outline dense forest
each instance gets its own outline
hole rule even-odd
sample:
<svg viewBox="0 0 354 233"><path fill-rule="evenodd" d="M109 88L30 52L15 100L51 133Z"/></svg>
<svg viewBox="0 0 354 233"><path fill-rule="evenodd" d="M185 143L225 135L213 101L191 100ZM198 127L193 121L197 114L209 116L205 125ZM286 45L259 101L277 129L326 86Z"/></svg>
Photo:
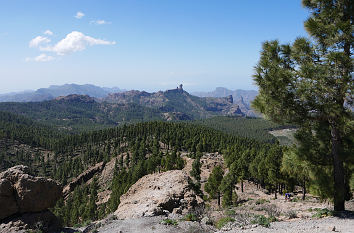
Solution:
<svg viewBox="0 0 354 233"><path fill-rule="evenodd" d="M280 193L294 189L295 185L300 185L304 190L322 191L318 187L316 182L306 170L299 169L297 165L302 166L291 160L290 148L280 146L275 139L270 140L266 137L258 137L261 131L278 125L267 123L263 120L242 118L229 118L213 119L195 124L188 122L166 122L156 121L132 124L95 131L89 131L74 135L66 134L17 115L2 112L0 116L1 122L1 171L16 164L24 164L30 167L32 171L38 175L51 177L65 185L84 171L100 162L106 163L115 159L115 165L112 183L109 184L109 189L112 193L110 199L107 203L96 206L98 187L96 180L89 185L77 186L70 196L59 201L53 211L56 215L60 217L65 225L74 225L89 220L100 219L116 209L119 204L119 199L138 179L147 174L151 173L184 168L184 160L179 156L183 153L194 159L192 176L196 178L192 184L196 189L200 188L198 177L198 161L205 152L218 152L223 155L227 166L230 172L226 174L215 171L215 179L211 176L208 188L210 197L215 198L222 196L224 206L236 204L237 200L234 188L236 183L249 180L268 190L276 196ZM248 137L240 137L248 129ZM317 192L320 197L322 192ZM23 144L30 146L25 148Z"/></svg>
<svg viewBox="0 0 354 233"><path fill-rule="evenodd" d="M274 143L278 140L268 132L271 130L287 128L294 128L294 126L281 124L277 124L262 118L243 117L221 116L219 117L215 117L197 121L194 123L203 125L228 133L232 135L254 139L258 141Z"/></svg>

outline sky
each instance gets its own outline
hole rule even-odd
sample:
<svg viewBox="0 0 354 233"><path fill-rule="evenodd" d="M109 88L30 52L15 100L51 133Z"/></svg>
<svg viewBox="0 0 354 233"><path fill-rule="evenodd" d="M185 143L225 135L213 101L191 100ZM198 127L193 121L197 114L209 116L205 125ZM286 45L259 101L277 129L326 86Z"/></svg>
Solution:
<svg viewBox="0 0 354 233"><path fill-rule="evenodd" d="M182 83L187 91L210 91L218 87L225 87L229 89L257 89L252 78L263 41L277 39L284 43L292 42L299 36L307 36L302 24L309 14L308 10L303 8L300 0L255 0L251 1L239 0L87 0L0 0L0 93L28 90L68 83L85 84L92 84L100 86L151 91L171 89Z"/></svg>

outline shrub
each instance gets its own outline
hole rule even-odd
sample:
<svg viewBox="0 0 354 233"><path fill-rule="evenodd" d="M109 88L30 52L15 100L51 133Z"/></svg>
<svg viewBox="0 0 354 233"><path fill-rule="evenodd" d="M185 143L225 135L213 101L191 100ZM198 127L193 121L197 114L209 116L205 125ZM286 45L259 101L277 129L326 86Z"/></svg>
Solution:
<svg viewBox="0 0 354 233"><path fill-rule="evenodd" d="M268 202L268 203L271 201L264 199L259 199L256 201L256 205L264 204L264 203Z"/></svg>
<svg viewBox="0 0 354 233"><path fill-rule="evenodd" d="M297 213L293 210L289 210L291 211L286 212L285 215L287 217L290 219L296 218L297 217Z"/></svg>
<svg viewBox="0 0 354 233"><path fill-rule="evenodd" d="M269 227L270 225L270 219L269 219L263 215L256 215L254 219L250 222L253 224L257 224L260 225L264 227Z"/></svg>
<svg viewBox="0 0 354 233"><path fill-rule="evenodd" d="M333 216L333 211L329 210L326 208L324 209L316 208L313 210L317 213L313 214L314 215L312 217L316 218L320 218L329 216Z"/></svg>
<svg viewBox="0 0 354 233"><path fill-rule="evenodd" d="M220 229L224 226L229 222L234 222L235 220L233 218L229 217L225 217L220 219L219 220L216 224L216 226L219 230Z"/></svg>
<svg viewBox="0 0 354 233"><path fill-rule="evenodd" d="M226 215L229 216L234 216L236 214L235 210L231 209L227 209L225 212Z"/></svg>
<svg viewBox="0 0 354 233"><path fill-rule="evenodd" d="M178 222L176 220L170 219L164 219L161 223L161 224L166 225L175 225L173 226L178 225Z"/></svg>
<svg viewBox="0 0 354 233"><path fill-rule="evenodd" d="M264 209L267 213L269 217L278 217L280 215L280 211L277 209L276 205L272 204L273 205L268 205L264 207Z"/></svg>
<svg viewBox="0 0 354 233"><path fill-rule="evenodd" d="M198 217L193 213L189 213L187 214L183 217L184 222L185 221L198 221Z"/></svg>

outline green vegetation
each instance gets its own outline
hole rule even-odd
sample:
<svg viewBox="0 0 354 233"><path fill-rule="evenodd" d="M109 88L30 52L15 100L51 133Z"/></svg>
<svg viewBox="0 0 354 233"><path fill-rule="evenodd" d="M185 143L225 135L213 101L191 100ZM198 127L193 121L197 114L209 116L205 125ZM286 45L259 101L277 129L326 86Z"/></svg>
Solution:
<svg viewBox="0 0 354 233"><path fill-rule="evenodd" d="M196 215L193 213L189 213L187 214L183 217L184 222L185 221L198 221L198 219L197 215Z"/></svg>
<svg viewBox="0 0 354 233"><path fill-rule="evenodd" d="M315 218L321 218L325 217L332 216L334 215L334 211L329 210L326 208L322 209L318 208L314 208L316 209L313 209L313 211L317 212L313 214L312 217Z"/></svg>
<svg viewBox="0 0 354 233"><path fill-rule="evenodd" d="M85 100L51 100L51 101L19 103L8 102L0 103L0 111L5 111L21 115L41 123L55 127L59 130L73 133L82 132L88 130L95 130L112 127L125 123L130 123L155 120L162 120L160 111L138 105L133 103L129 104L117 104L101 103Z"/></svg>
<svg viewBox="0 0 354 233"><path fill-rule="evenodd" d="M167 218L168 219L164 219L161 223L161 224L166 225L171 225L175 226L178 225L178 222L175 220Z"/></svg>
<svg viewBox="0 0 354 233"><path fill-rule="evenodd" d="M266 203L269 203L269 200L263 199L257 199L256 203L254 204L259 205Z"/></svg>
<svg viewBox="0 0 354 233"><path fill-rule="evenodd" d="M299 128L295 136L299 145L294 151L295 155L299 157L299 161L308 161L312 166L310 171L313 178L310 185L310 190L324 198L333 198L334 210L341 211L345 209L344 201L350 197L349 179L353 176L354 165L353 156L354 133L352 107L354 79L352 75L354 71L353 60L353 5L352 1L303 0L303 5L311 11L311 15L305 22L305 27L311 39L301 37L296 39L293 44L280 44L278 40L264 42L260 59L255 69L254 79L259 88L259 94L254 101L253 106L275 122L285 122L298 125Z"/></svg>
<svg viewBox="0 0 354 233"><path fill-rule="evenodd" d="M220 206L220 199L221 197L220 188L219 188L221 184L223 178L224 172L221 166L216 166L213 170L209 177L207 182L205 185L205 190L209 195L211 199L217 199L218 201L218 206Z"/></svg>
<svg viewBox="0 0 354 233"><path fill-rule="evenodd" d="M269 227L271 222L276 220L273 218L268 218L263 215L256 215L252 221L251 222L252 224L256 224L260 225L264 227Z"/></svg>
<svg viewBox="0 0 354 233"><path fill-rule="evenodd" d="M228 216L229 217L224 217L218 220L216 224L215 224L218 229L220 229L226 225L226 224L230 222L234 222L235 220L232 218Z"/></svg>
<svg viewBox="0 0 354 233"><path fill-rule="evenodd" d="M292 127L289 125L282 125L271 122L262 118L238 117L234 117L218 116L220 117L215 117L197 121L195 123L207 126L236 136L251 138L263 142L268 142L273 143L277 141L275 137L268 132L270 130L286 128Z"/></svg>

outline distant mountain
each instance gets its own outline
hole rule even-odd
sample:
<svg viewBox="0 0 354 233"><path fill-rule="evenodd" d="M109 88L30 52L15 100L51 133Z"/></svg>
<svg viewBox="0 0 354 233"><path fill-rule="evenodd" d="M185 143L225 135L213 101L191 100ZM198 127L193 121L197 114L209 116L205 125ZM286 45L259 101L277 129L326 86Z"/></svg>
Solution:
<svg viewBox="0 0 354 233"><path fill-rule="evenodd" d="M244 116L244 114L237 104L234 103L232 96L219 98L213 97L199 97L191 95L180 87L175 89L162 92L150 93L142 91L132 91L110 94L104 98L94 98L87 95L79 95L75 94L66 96L61 96L54 99L40 102L25 102L21 103L7 102L0 103L0 111L5 111L21 115L42 123L52 125L60 129L75 131L79 131L89 129L97 129L115 126L124 123L137 122L155 120L163 120L167 121L176 120L192 120L203 119L214 116Z"/></svg>
<svg viewBox="0 0 354 233"><path fill-rule="evenodd" d="M214 91L210 92L194 92L191 94L201 97L226 97L231 95L233 97L235 105L236 104L238 104L242 112L246 114L248 116L258 116L259 114L254 111L251 107L251 103L255 98L257 96L258 92L254 90L244 90L240 89L234 90L230 90L226 88L222 87L217 87Z"/></svg>
<svg viewBox="0 0 354 233"><path fill-rule="evenodd" d="M92 97L98 98L102 98L106 97L109 93L113 93L125 91L116 87L112 88L101 87L89 84L82 85L74 84L65 84L63 85L53 85L47 88L41 88L35 91L30 91L4 94L0 95L0 102L38 102L47 100L51 100L57 97L61 96L65 96L73 94L84 95L88 95Z"/></svg>
<svg viewBox="0 0 354 233"><path fill-rule="evenodd" d="M138 91L134 90L126 92L109 94L107 97L102 99L105 102L122 104L133 103L158 110L165 113L172 112L178 112L183 113L194 119L201 119L216 115L236 115L243 116L244 114L240 109L238 105L234 104L232 96L215 98L216 97L200 97L194 96L185 91L181 87L179 88L165 91L161 91L153 93L149 93L144 91Z"/></svg>

